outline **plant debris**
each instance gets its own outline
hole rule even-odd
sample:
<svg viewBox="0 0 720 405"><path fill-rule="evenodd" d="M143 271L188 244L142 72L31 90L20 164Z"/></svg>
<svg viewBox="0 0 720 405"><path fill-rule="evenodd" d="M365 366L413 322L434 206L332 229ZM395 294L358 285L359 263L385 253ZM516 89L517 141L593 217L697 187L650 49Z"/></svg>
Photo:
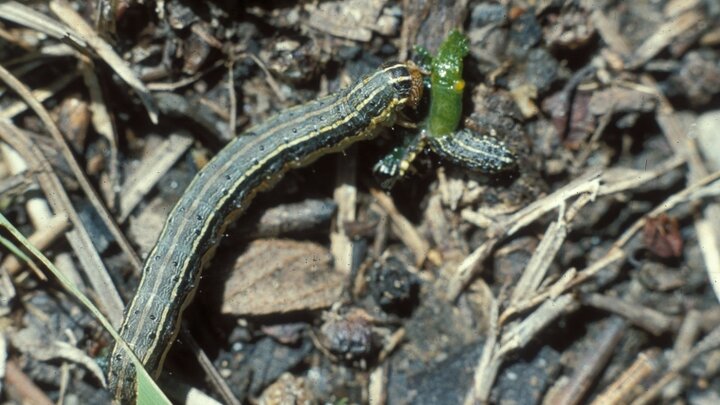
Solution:
<svg viewBox="0 0 720 405"><path fill-rule="evenodd" d="M207 403L339 403L386 404L716 403L720 389L720 42L720 7L704 0L492 2L459 0L278 2L53 0L0 3L0 208L7 217L119 326L124 306L136 291L142 260L151 249L173 205L201 167L230 140L275 113L333 92L387 61L412 59L416 44L434 53L451 30L459 29L470 41L463 69L462 126L500 139L517 157L517 171L490 175L470 172L422 151L391 191L383 192L371 169L422 112L405 112L398 124L375 139L291 173L254 201L252 209L219 240L159 383L178 403L196 395ZM0 249L0 365L3 401L23 403L108 403L103 371L113 338L53 281L6 249Z"/></svg>

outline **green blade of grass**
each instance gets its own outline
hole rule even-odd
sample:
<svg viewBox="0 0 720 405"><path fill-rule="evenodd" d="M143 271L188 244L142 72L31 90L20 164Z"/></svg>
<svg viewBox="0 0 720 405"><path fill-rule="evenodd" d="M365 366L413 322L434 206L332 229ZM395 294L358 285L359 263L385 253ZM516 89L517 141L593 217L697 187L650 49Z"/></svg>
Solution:
<svg viewBox="0 0 720 405"><path fill-rule="evenodd" d="M103 326L122 347L131 358L135 366L138 389L137 403L141 405L164 404L171 404L170 402L144 368L142 364L108 320L92 302L63 274L41 253L0 213L0 229L5 229L12 238L12 240L0 235L0 243L21 260L25 262L34 269L40 271L37 261L41 263L70 295L74 296Z"/></svg>

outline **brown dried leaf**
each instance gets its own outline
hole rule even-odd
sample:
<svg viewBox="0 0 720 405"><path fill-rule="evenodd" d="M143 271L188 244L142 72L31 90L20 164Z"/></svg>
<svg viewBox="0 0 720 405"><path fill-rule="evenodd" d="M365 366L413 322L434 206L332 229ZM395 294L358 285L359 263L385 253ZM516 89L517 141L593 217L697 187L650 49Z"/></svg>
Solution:
<svg viewBox="0 0 720 405"><path fill-rule="evenodd" d="M77 95L72 95L62 101L57 112L58 127L61 129L62 133L66 135L76 152L84 151L86 144L85 143L91 118L90 109L88 103L84 101Z"/></svg>
<svg viewBox="0 0 720 405"><path fill-rule="evenodd" d="M643 234L643 240L646 248L659 257L664 258L681 257L683 250L683 240L680 232L678 220L665 214L662 214L657 217L649 217L645 223Z"/></svg>
<svg viewBox="0 0 720 405"><path fill-rule="evenodd" d="M344 279L344 275L334 269L331 256L327 249L315 243L270 239L253 241L249 246L247 251L236 260L232 274L226 283L223 298L222 313L236 315L263 315L303 310L312 310L329 306L337 300L341 293Z"/></svg>

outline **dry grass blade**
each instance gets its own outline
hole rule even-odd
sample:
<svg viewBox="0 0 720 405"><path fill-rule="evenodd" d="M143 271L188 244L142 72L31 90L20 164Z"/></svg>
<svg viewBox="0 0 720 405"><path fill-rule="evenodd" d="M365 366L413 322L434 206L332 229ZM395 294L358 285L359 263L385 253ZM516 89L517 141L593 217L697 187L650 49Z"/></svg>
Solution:
<svg viewBox="0 0 720 405"><path fill-rule="evenodd" d="M720 179L720 171L711 174L691 184L684 189L672 195L665 200L627 229L615 243L613 247L619 248L625 245L635 233L643 227L647 218L651 217L655 217L662 213L666 212L679 205L684 203L696 201L700 198L712 196L717 196L720 192L720 188L714 183Z"/></svg>
<svg viewBox="0 0 720 405"><path fill-rule="evenodd" d="M626 57L631 53L631 48L620 32L617 21L610 18L603 12L600 5L596 5L596 2L592 1L584 1L587 3L588 9L592 10L591 16L591 20L598 29L600 35L604 41L613 52Z"/></svg>
<svg viewBox="0 0 720 405"><path fill-rule="evenodd" d="M101 85L97 76L94 63L89 60L82 60L80 64L80 69L91 100L89 107L92 113L91 118L93 126L97 132L107 140L110 149L108 167L109 184L100 190L103 194L111 209L115 210L115 192L119 187L117 135L113 124L113 120L104 101Z"/></svg>
<svg viewBox="0 0 720 405"><path fill-rule="evenodd" d="M674 155L655 168L650 170L640 170L629 168L610 168L603 173L601 186L598 191L598 196L604 196L635 189L643 185L651 182L661 176L679 167L685 163L685 159L679 155Z"/></svg>
<svg viewBox="0 0 720 405"><path fill-rule="evenodd" d="M105 377L103 372L98 363L82 349L74 346L67 342L57 340L49 341L45 341L41 339L36 340L32 338L28 338L18 345L21 350L25 352L31 352L34 358L40 360L62 359L81 366L90 372L94 378L104 386L106 385Z"/></svg>
<svg viewBox="0 0 720 405"><path fill-rule="evenodd" d="M68 216L64 213L60 213L51 218L47 222L45 227L37 230L28 238L31 243L39 249L43 250L47 247L67 230L70 224ZM9 256L0 264L0 268L6 270L10 275L14 275L21 267L21 262L14 256ZM46 279L44 275L41 273L37 275L42 279Z"/></svg>
<svg viewBox="0 0 720 405"><path fill-rule="evenodd" d="M7 123L0 121L0 138L18 152L35 172L40 186L50 205L55 212L63 212L67 214L74 228L65 234L69 242L86 272L87 277L96 293L104 299L99 303L113 324L119 325L123 315L123 303L109 276L106 269L93 244L92 240L70 200L61 183L37 146L17 128Z"/></svg>
<svg viewBox="0 0 720 405"><path fill-rule="evenodd" d="M265 65L265 63L252 53L247 54L263 72L265 79L269 86L272 90L275 95L281 102L285 102L286 98L281 89L279 85L275 80L270 72Z"/></svg>
<svg viewBox="0 0 720 405"><path fill-rule="evenodd" d="M697 143L693 137L687 136L686 128L681 122L672 105L654 78L647 74L642 76L642 82L657 96L661 107L656 110L655 118L668 142L678 155L683 157L687 160L689 168L689 182L693 183L708 175L708 171L698 149ZM695 228L698 234L699 243L703 246L709 246L713 248L701 250L707 272L716 296L720 301L720 206L716 204L709 204L700 209L701 213L695 217ZM649 50L654 51L657 44L665 45L669 40L685 32L705 29L705 20L699 11L689 10L678 17L670 19L664 26L644 44L651 44L646 47L641 46L640 50ZM666 32L662 32L663 27Z"/></svg>
<svg viewBox="0 0 720 405"><path fill-rule="evenodd" d="M0 180L0 206L4 206L8 200L24 193L33 186L33 183L30 176L26 173L19 173L15 174L11 174L1 179Z"/></svg>
<svg viewBox="0 0 720 405"><path fill-rule="evenodd" d="M28 88L3 67L0 65L0 78L22 98L39 117L50 134L60 147L63 156L69 165L85 194L94 207L101 218L112 234L116 241L127 255L134 267L139 269L141 264L135 252L96 193L76 160L70 147L58 128L47 111L32 95Z"/></svg>
<svg viewBox="0 0 720 405"><path fill-rule="evenodd" d="M158 109L154 100L145 85L138 79L134 73L121 58L85 21L79 14L72 9L66 1L60 0L50 1L50 8L59 18L75 31L76 35L84 39L88 46L118 74L138 95L147 109L149 117L153 123L158 123Z"/></svg>
<svg viewBox="0 0 720 405"><path fill-rule="evenodd" d="M237 118L237 96L235 88L235 82L233 69L234 67L234 62L232 59L228 64L227 68L228 74L228 83L227 83L229 103L229 116L228 125L231 138L236 136Z"/></svg>
<svg viewBox="0 0 720 405"><path fill-rule="evenodd" d="M704 246L710 246L716 248L702 249L702 253L708 275L708 278L719 301L720 301L720 241L718 237L718 229L710 218L716 218L720 217L720 207L714 205L710 207L706 207L705 215L697 217L695 224L699 240L705 243Z"/></svg>
<svg viewBox="0 0 720 405"><path fill-rule="evenodd" d="M61 40L69 40L72 44L81 49L91 48L101 58L129 85L135 90L148 110L149 117L153 123L157 123L158 117L158 110L151 95L145 86L125 63L103 39L99 37L81 17L64 2L51 2L51 8L67 25L62 24L40 13L14 1L0 4L0 17L6 19Z"/></svg>
<svg viewBox="0 0 720 405"><path fill-rule="evenodd" d="M474 250L471 254L467 256L459 266L457 271L448 282L447 293L447 298L455 301L467 284L479 271L480 265L492 252L501 239L496 236L491 236L484 243Z"/></svg>
<svg viewBox="0 0 720 405"><path fill-rule="evenodd" d="M48 182L49 178L36 170L39 166L34 163L38 161L45 164L48 157L43 153L48 153L47 149L30 150L23 156L5 143L1 143L0 148L12 172L25 174L34 184L39 183L41 190L46 191L55 187ZM39 230L46 229L49 221L55 216L54 212L61 212L57 215L63 215L65 211L58 211L57 205L53 205L52 201L58 202L61 207L63 203L53 196L51 203L40 192L25 201L25 210L36 234ZM55 260L59 267L63 269L64 274L76 284L82 288L86 288L86 284L70 253L62 251L55 254ZM80 241L76 240L72 230L65 233L72 245L78 246ZM87 253L89 257L88 263L99 260L99 255L92 251ZM35 268L31 267L34 272L39 273ZM34 152L39 152L35 155L30 157ZM43 189L43 185L48 186Z"/></svg>
<svg viewBox="0 0 720 405"><path fill-rule="evenodd" d="M3 234L0 239L3 244L15 252L26 261L28 265L39 270L41 266L46 271L52 275L62 288L82 305L84 309L93 315L102 325L119 343L134 364L135 372L138 383L138 404L142 405L149 404L170 404L167 399L130 348L121 338L109 319L105 317L86 295L82 293L72 281L65 276L44 256L0 213L0 228Z"/></svg>
<svg viewBox="0 0 720 405"><path fill-rule="evenodd" d="M0 18L6 19L20 25L36 30L59 40L68 40L77 46L83 48L87 46L86 41L81 37L64 25L43 14L15 1L9 1L0 4Z"/></svg>
<svg viewBox="0 0 720 405"><path fill-rule="evenodd" d="M43 102L53 96L66 87L78 77L74 74L67 74L50 84L47 88L41 89L36 89L31 92L38 101ZM6 108L0 109L0 119L10 119L26 111L28 107L28 103L18 101L11 104Z"/></svg>
<svg viewBox="0 0 720 405"><path fill-rule="evenodd" d="M527 206L516 213L509 216L501 227L501 233L509 236L536 220L546 213L556 209L566 203L567 200L577 197L584 193L597 194L601 184L601 179L602 171L598 170L593 170L581 176L567 185L559 189L550 195L538 201Z"/></svg>
<svg viewBox="0 0 720 405"><path fill-rule="evenodd" d="M368 385L369 399L369 405L384 405L387 400L387 375L388 371L386 366L378 366L370 375L370 380Z"/></svg>
<svg viewBox="0 0 720 405"><path fill-rule="evenodd" d="M48 221L51 221L54 215L48 202L42 195L34 195L26 199L24 208L36 234L47 230ZM9 171L14 174L27 176L27 180L34 183L33 171L29 166L28 162L15 150L10 147L5 143L0 143L0 151ZM64 263L63 268L67 276L75 281L77 285L84 285L80 276L70 257L69 253L59 252L56 256L57 263ZM8 266L8 274L10 274L13 266L16 271L20 268L20 264L15 258L9 257L6 263ZM46 278L42 273L31 267L42 281ZM44 159L44 155L40 158Z"/></svg>

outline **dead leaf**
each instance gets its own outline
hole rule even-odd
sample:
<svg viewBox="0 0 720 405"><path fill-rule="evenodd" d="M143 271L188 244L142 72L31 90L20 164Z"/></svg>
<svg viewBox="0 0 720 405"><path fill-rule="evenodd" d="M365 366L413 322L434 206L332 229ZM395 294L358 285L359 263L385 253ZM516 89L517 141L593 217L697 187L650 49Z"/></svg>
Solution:
<svg viewBox="0 0 720 405"><path fill-rule="evenodd" d="M327 307L336 301L341 293L345 276L333 268L331 255L327 249L315 243L286 240L269 239L253 241L245 253L236 260L232 274L226 283L223 295L222 313L240 316L254 315L254 316L305 310L312 310Z"/></svg>

